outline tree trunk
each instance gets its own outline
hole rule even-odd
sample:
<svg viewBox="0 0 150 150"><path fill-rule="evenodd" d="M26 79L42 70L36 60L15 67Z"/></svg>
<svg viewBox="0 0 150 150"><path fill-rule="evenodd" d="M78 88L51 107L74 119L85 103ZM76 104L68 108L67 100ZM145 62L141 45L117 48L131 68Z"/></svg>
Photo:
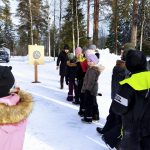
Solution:
<svg viewBox="0 0 150 150"><path fill-rule="evenodd" d="M90 0L88 0L87 7L87 33L88 43L89 45L89 26L90 14Z"/></svg>
<svg viewBox="0 0 150 150"><path fill-rule="evenodd" d="M74 24L74 18L73 11L74 13L73 4L74 0L72 0L72 10L71 8L72 12L72 33L73 47L73 52L75 55L75 42L74 29L75 31Z"/></svg>
<svg viewBox="0 0 150 150"><path fill-rule="evenodd" d="M114 3L115 6L113 7L115 8L114 13L114 22L115 26L114 24L115 38L115 52L117 56L118 53L118 26L117 28L118 24L118 10L117 12L118 4L118 0L115 0Z"/></svg>
<svg viewBox="0 0 150 150"><path fill-rule="evenodd" d="M31 41L32 46L33 44L33 20L31 6L31 0L29 0L29 5L30 19L30 31Z"/></svg>
<svg viewBox="0 0 150 150"><path fill-rule="evenodd" d="M143 39L143 31L145 19L145 0L143 0L142 3L142 17L141 30L140 43L140 51L142 51L142 47Z"/></svg>
<svg viewBox="0 0 150 150"><path fill-rule="evenodd" d="M137 41L137 27L138 13L138 0L134 0L133 5L133 17L132 24L131 37L131 43L133 43L136 47Z"/></svg>
<svg viewBox="0 0 150 150"><path fill-rule="evenodd" d="M54 56L53 55L54 59L55 62L55 51L56 39L55 41L56 34L55 36L56 33L55 28L56 30L55 23L55 18L56 6L56 1L54 0L54 45L53 50L54 54L53 52Z"/></svg>
<svg viewBox="0 0 150 150"><path fill-rule="evenodd" d="M98 43L99 36L98 38L99 33L99 29L98 31L99 25L99 8L100 0L94 0L94 18L93 31L93 44L98 45L96 46L100 45Z"/></svg>
<svg viewBox="0 0 150 150"><path fill-rule="evenodd" d="M76 1L76 24L77 36L77 48L79 45L79 28L78 19L78 15L77 8L78 8L77 4L77 0Z"/></svg>
<svg viewBox="0 0 150 150"><path fill-rule="evenodd" d="M59 50L58 48L58 53L60 53L60 46L61 32L61 27L62 13L62 0L60 0L60 8L59 21L59 33L58 42Z"/></svg>

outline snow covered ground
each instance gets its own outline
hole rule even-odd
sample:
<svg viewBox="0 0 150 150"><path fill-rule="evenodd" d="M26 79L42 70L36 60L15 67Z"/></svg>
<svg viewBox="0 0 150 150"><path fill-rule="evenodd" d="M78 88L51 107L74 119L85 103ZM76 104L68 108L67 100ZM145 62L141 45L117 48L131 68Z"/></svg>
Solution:
<svg viewBox="0 0 150 150"><path fill-rule="evenodd" d="M105 69L100 76L99 81L99 92L103 94L100 98L98 95L98 102L100 114L100 120L98 123L86 124L82 123L81 119L78 115L79 106L74 105L66 100L68 89L67 84L63 90L60 89L59 81L59 77L58 70L56 70L56 61L53 61L53 59L46 58L44 65L38 65L38 80L41 83L32 83L34 80L34 66L28 64L28 57L11 57L11 61L8 63L1 63L0 65L10 65L13 67L12 71L15 77L17 83L21 88L21 89L29 92L33 95L34 101L34 106L33 111L29 118L25 136L24 146L23 150L106 150L108 149L105 145L100 136L96 131L96 127L98 126L102 127L105 123L105 120L107 116L111 100L110 97L111 75L113 66L115 65L116 59L119 59L119 56L111 54L106 50L100 50L100 62L105 68Z"/></svg>

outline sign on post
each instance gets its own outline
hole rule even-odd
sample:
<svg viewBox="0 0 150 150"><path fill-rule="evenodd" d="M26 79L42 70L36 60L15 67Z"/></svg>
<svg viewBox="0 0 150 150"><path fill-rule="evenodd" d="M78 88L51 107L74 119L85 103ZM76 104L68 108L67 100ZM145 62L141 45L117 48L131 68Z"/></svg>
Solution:
<svg viewBox="0 0 150 150"><path fill-rule="evenodd" d="M28 49L29 59L29 64L33 64L34 66L34 78L35 78L33 82L31 83L39 83L38 78L38 65L44 64L44 46L38 45L28 45Z"/></svg>

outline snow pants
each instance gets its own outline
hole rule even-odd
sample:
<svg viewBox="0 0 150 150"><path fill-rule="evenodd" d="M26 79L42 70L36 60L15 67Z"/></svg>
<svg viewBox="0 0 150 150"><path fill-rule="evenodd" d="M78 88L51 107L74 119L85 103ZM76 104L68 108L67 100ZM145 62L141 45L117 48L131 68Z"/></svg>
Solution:
<svg viewBox="0 0 150 150"><path fill-rule="evenodd" d="M119 144L121 140L121 131L122 125L121 116L120 116L116 114L112 111L112 107L110 105L109 114L107 117L105 125L102 130L103 130L104 133L103 136L107 144L108 144L113 148L119 145Z"/></svg>
<svg viewBox="0 0 150 150"><path fill-rule="evenodd" d="M120 150L150 150L150 135L148 136L146 136L142 138L141 139L140 141L137 135L137 132L131 133L127 131L125 131L122 141L121 140Z"/></svg>
<svg viewBox="0 0 150 150"><path fill-rule="evenodd" d="M87 118L91 118L92 120L93 116L98 115L99 117L99 113L98 106L96 96L90 94L90 91L86 90L85 94L84 92L84 96L85 110L84 117Z"/></svg>
<svg viewBox="0 0 150 150"><path fill-rule="evenodd" d="M67 99L71 101L73 101L73 93L74 91L75 98L76 100L77 90L77 85L75 83L75 79L69 79L69 81L68 88L69 86L68 98Z"/></svg>

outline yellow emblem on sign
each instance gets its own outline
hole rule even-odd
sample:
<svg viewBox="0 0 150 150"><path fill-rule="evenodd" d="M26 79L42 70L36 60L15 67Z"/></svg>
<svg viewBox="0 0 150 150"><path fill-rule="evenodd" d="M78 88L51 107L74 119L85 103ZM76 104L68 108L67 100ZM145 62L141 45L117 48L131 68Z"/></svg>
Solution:
<svg viewBox="0 0 150 150"><path fill-rule="evenodd" d="M28 50L29 60L29 64L35 64L39 65L44 64L44 46L40 45L28 45Z"/></svg>

